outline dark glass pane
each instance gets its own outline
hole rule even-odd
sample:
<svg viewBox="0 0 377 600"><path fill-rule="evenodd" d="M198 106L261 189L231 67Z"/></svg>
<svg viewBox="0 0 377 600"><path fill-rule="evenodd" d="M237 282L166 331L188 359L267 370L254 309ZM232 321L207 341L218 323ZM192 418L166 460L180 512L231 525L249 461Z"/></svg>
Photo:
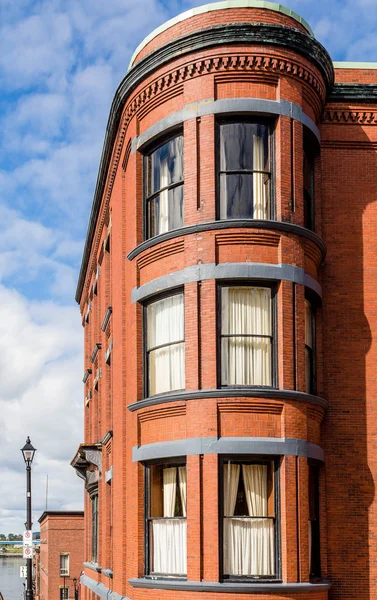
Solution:
<svg viewBox="0 0 377 600"><path fill-rule="evenodd" d="M148 237L152 237L160 234L183 226L183 184L177 187L169 190L166 190L159 195L148 202Z"/></svg>
<svg viewBox="0 0 377 600"><path fill-rule="evenodd" d="M220 219L245 218L253 218L253 175L230 175L220 174Z"/></svg>
<svg viewBox="0 0 377 600"><path fill-rule="evenodd" d="M264 170L269 171L268 142L268 126L263 124L241 123L227 123L220 126L220 171L239 170Z"/></svg>
<svg viewBox="0 0 377 600"><path fill-rule="evenodd" d="M178 136L161 146L148 157L147 178L148 176L147 194L148 196L153 194L165 187L183 180L183 136Z"/></svg>

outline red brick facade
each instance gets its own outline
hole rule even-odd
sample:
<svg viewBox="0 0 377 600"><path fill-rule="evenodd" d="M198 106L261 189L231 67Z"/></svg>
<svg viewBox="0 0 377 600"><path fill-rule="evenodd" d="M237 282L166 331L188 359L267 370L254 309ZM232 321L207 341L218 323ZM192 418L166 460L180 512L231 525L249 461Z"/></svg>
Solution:
<svg viewBox="0 0 377 600"><path fill-rule="evenodd" d="M67 588L66 597L73 600L77 597L80 584L79 579L83 569L82 562L84 543L84 516L83 512L45 511L39 519L40 527L40 550L36 565L35 579L36 583L36 591L35 596L37 600L61 600L64 596L62 589ZM61 555L68 556L61 562ZM77 591L75 597L75 586Z"/></svg>
<svg viewBox="0 0 377 600"><path fill-rule="evenodd" d="M377 552L372 543L377 529L377 507L374 499L376 359L375 339L377 295L373 274L377 245L374 206L377 189L376 157L377 125L377 70L333 67L329 56L298 20L275 10L232 7L190 16L154 36L137 54L134 65L117 91L111 113L77 295L82 315L85 339L85 440L72 464L86 481L83 598L93 600L112 590L115 598L189 599L216 600L224 597L311 600L370 600L376 593ZM231 582L222 576L222 456L272 456L278 466L279 491L275 514L279 533L275 548L280 558L274 580L253 577ZM236 283L273 286L276 292L274 385L223 387L219 381L219 287ZM218 128L222 118L237 121L267 122L273 134L271 154L274 215L264 221L218 219ZM145 469L151 461L184 456L187 474L187 578L149 578L145 544ZM185 391L149 397L145 387L145 314L144 305L178 289L184 293ZM174 132L184 135L184 226L145 240L144 156ZM313 466L319 473L320 570L311 578L309 530L311 515L309 471ZM316 389L308 393L306 382L305 298L316 306L315 354ZM314 155L314 226L308 227L304 211L304 154L309 143ZM98 548L92 548L92 498L98 498Z"/></svg>

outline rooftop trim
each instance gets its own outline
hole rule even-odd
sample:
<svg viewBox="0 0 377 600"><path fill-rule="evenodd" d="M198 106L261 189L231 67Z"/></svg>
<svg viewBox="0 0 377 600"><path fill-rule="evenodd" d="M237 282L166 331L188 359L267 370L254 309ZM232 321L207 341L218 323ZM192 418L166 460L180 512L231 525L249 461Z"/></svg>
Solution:
<svg viewBox="0 0 377 600"><path fill-rule="evenodd" d="M333 65L335 69L360 69L373 70L377 70L377 62L355 62L339 61L335 61L334 60Z"/></svg>
<svg viewBox="0 0 377 600"><path fill-rule="evenodd" d="M38 520L39 524L40 523L47 517L60 517L69 516L67 517L76 516L83 517L84 515L84 511L44 511Z"/></svg>
<svg viewBox="0 0 377 600"><path fill-rule="evenodd" d="M303 26L313 38L314 34L310 26L302 17L292 10L287 8L283 5L272 2L260 0L225 0L206 4L186 11L167 21L147 35L137 47L131 58L128 70L130 70L136 57L147 44L156 37L171 27L185 20L201 14L219 10L242 8L255 8L271 10L291 17Z"/></svg>

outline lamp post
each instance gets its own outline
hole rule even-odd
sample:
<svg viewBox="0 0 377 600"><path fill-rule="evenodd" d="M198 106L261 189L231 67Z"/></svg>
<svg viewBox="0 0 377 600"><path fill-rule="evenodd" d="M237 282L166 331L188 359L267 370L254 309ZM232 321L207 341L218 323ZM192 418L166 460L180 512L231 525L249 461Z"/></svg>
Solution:
<svg viewBox="0 0 377 600"><path fill-rule="evenodd" d="M31 513L31 467L36 449L32 445L29 437L27 437L26 443L22 449L21 449L26 466L27 486L27 495L26 499L27 503L27 511L26 530L32 530ZM33 600L32 571L32 556L27 559L27 575L26 596L26 600Z"/></svg>

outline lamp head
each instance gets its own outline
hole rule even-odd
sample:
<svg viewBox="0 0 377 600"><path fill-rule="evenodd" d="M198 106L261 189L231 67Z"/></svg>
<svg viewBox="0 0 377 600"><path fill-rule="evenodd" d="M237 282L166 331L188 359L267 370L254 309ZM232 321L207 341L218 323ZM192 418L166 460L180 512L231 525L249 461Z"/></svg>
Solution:
<svg viewBox="0 0 377 600"><path fill-rule="evenodd" d="M28 435L26 442L24 446L21 450L23 455L24 460L27 465L31 465L33 461L34 455L36 451L36 450L32 445L29 437Z"/></svg>

